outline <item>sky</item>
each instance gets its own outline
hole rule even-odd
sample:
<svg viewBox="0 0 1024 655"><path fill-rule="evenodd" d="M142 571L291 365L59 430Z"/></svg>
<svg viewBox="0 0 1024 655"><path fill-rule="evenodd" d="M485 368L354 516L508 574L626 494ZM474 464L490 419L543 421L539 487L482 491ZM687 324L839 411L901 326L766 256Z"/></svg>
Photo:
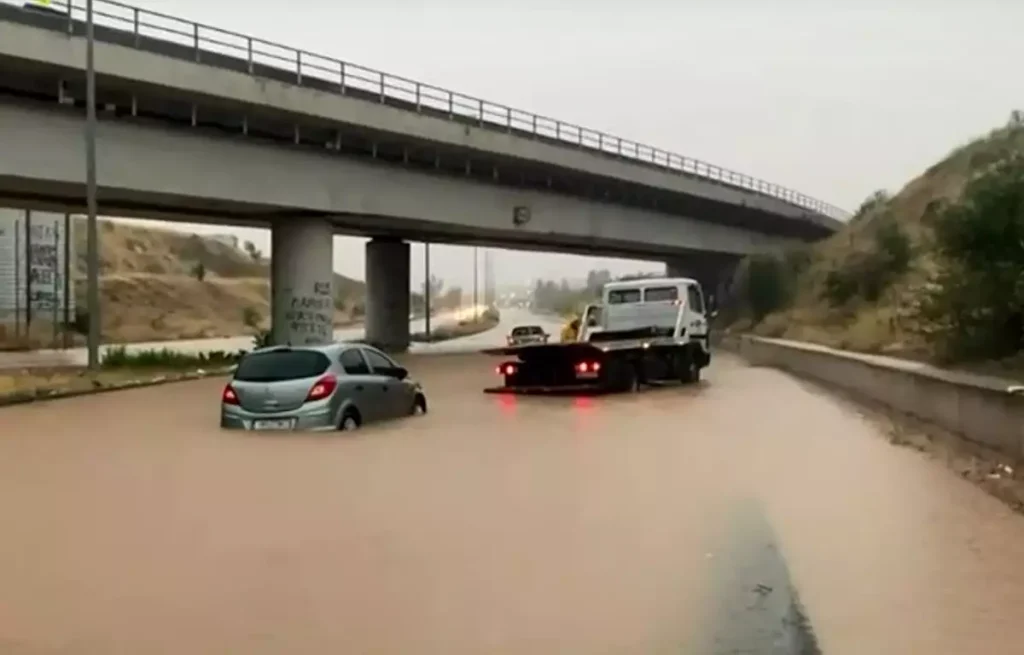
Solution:
<svg viewBox="0 0 1024 655"><path fill-rule="evenodd" d="M1012 108L1024 108L1022 85L1024 3L1001 0L831 0L630 0L491 1L483 0L307 0L297 3L230 0L137 0L137 6L285 44L572 122L713 163L787 186L851 210L875 189L895 190L960 144L1005 122ZM502 251L493 254L498 283L581 276L590 268L608 267L617 273L662 269L660 264ZM436 245L432 250L432 272L447 281L468 287L472 279L472 249ZM364 278L363 239L335 238L335 269L350 277ZM268 231L185 225L188 231L234 233L269 251ZM413 244L413 281L422 280L422 246Z"/></svg>

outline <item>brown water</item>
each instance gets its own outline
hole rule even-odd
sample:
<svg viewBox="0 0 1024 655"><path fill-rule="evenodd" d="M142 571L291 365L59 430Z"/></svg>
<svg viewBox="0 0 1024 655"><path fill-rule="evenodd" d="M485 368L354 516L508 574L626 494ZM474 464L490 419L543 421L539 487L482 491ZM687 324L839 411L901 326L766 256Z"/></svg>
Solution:
<svg viewBox="0 0 1024 655"><path fill-rule="evenodd" d="M700 388L673 388L629 396L583 399L493 397L481 394L494 362L474 355L414 359L410 365L427 386L432 414L346 437L227 434L216 429L220 382L210 380L1 410L0 419L0 653L672 653L783 652L789 584L797 589L824 653L1018 653L1024 643L1024 521L982 492L914 452L892 447L856 412L777 372L718 359Z"/></svg>

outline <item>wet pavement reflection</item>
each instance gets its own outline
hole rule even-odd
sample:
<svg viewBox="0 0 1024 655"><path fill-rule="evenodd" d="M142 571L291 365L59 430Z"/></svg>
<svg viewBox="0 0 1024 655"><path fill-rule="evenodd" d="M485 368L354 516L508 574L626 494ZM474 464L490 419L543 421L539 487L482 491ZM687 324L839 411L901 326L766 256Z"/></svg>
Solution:
<svg viewBox="0 0 1024 655"><path fill-rule="evenodd" d="M365 430L355 436L253 435L219 432L216 417L221 381L210 380L6 409L0 413L0 653L536 653L741 653L912 654L1014 653L1024 641L1024 521L994 499L914 451L893 447L853 408L776 371L752 368L719 356L700 387L659 389L637 395L585 398L487 396L480 392L493 375L493 359L472 355L408 357L407 364L429 391L431 414Z"/></svg>

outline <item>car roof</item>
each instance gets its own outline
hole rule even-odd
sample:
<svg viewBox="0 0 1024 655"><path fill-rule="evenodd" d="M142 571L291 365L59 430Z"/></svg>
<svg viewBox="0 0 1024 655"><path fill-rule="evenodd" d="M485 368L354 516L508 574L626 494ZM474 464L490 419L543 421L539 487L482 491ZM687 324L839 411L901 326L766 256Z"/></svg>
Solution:
<svg viewBox="0 0 1024 655"><path fill-rule="evenodd" d="M328 355L335 354L345 349L358 346L372 348L372 345L350 342L332 342L325 344L293 346L285 345L281 345L269 346L252 351L253 354L259 354L280 351L298 351L319 352Z"/></svg>

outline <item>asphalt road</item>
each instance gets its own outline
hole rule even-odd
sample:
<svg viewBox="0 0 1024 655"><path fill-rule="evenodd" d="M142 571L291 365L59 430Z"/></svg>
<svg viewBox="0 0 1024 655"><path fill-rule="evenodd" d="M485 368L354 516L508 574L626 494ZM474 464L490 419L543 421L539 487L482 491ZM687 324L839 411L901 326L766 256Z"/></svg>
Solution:
<svg viewBox="0 0 1024 655"><path fill-rule="evenodd" d="M514 327L521 325L539 325L551 335L552 342L558 340L562 325L559 317L548 315L536 315L524 309L506 308L501 310L499 323L489 330L465 337L434 343L417 343L412 345L411 353L461 353L478 351L490 347L504 345L506 337Z"/></svg>
<svg viewBox="0 0 1024 655"><path fill-rule="evenodd" d="M492 396L480 393L492 380L492 359L472 354L404 358L430 394L431 414L340 436L229 434L216 429L221 380L207 380L0 409L0 653L164 654L291 653L543 654L814 653L796 626L803 615L827 655L1000 654L1019 652L1024 636L1024 521L981 491L913 451L894 447L856 411L781 373L718 356L701 385L590 399Z"/></svg>

